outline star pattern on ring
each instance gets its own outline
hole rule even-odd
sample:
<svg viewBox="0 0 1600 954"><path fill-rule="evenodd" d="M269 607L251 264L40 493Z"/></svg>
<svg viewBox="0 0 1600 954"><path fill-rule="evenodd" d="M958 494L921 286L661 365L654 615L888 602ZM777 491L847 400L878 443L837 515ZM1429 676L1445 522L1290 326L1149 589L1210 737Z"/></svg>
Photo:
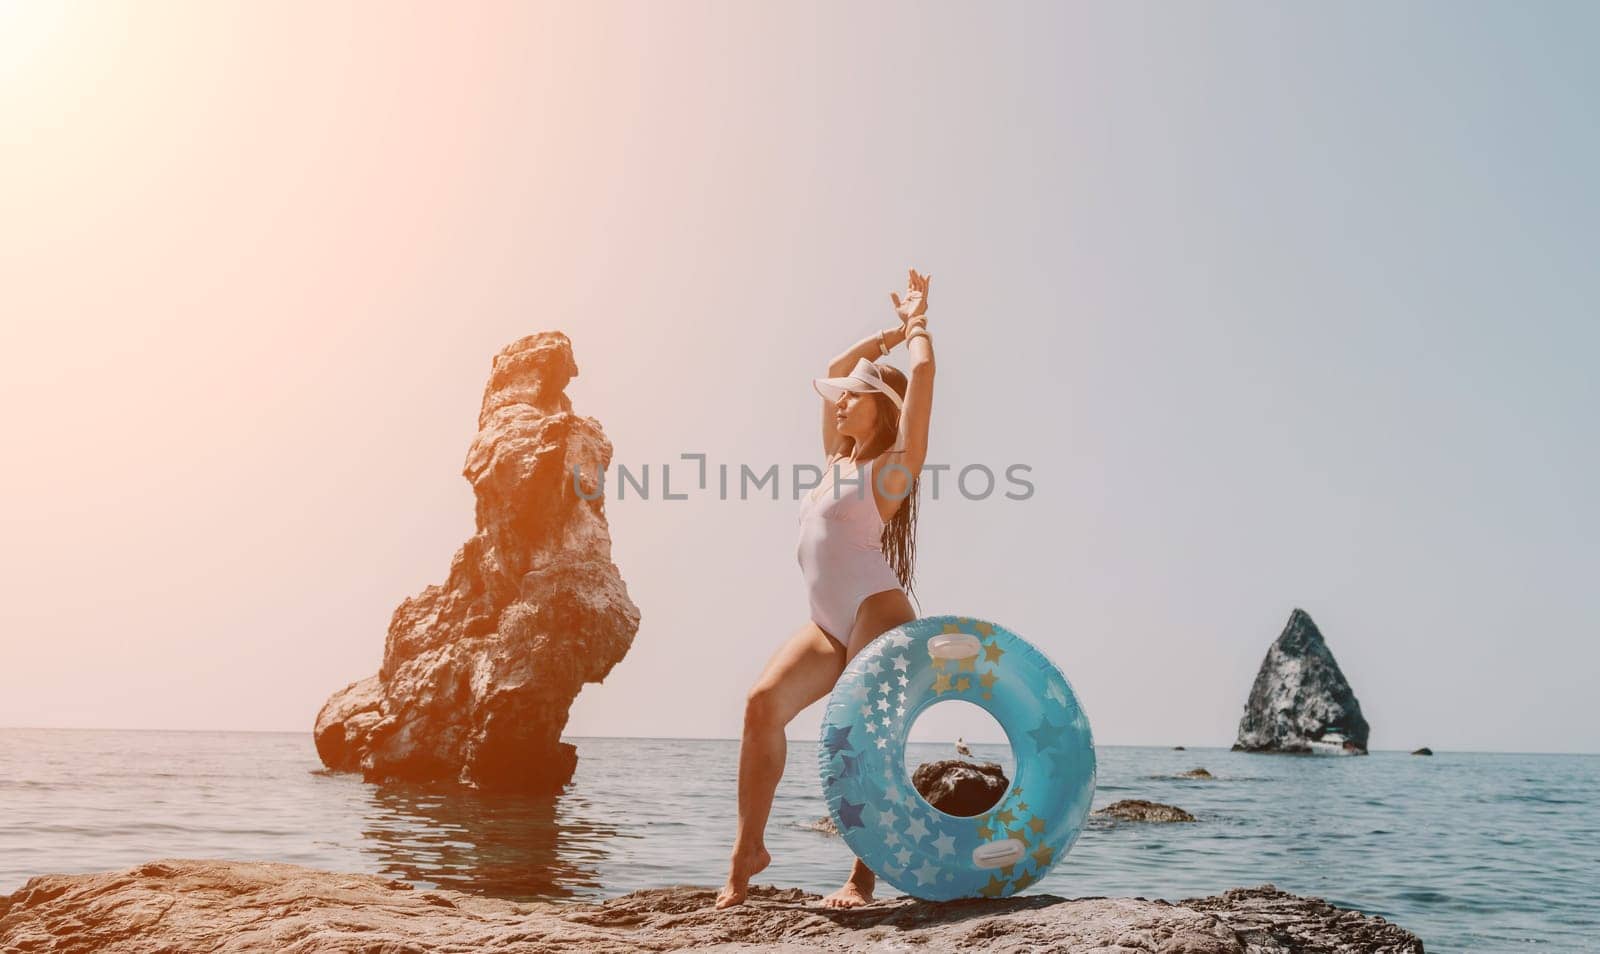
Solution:
<svg viewBox="0 0 1600 954"><path fill-rule="evenodd" d="M1059 847L1045 843L1053 822L1035 814L1021 798L1021 784L982 818L971 818L980 842L1011 839L1022 843L1018 862L989 871L969 870L965 857L974 828L946 831L942 817L913 795L902 763L908 711L922 709L946 693L972 700L995 698L1001 691L1034 693L1029 655L1005 664L1004 657L1017 646L1000 626L960 617L960 625L939 622L944 632L977 636L978 653L962 659L944 659L926 651L928 629L913 637L898 631L884 634L841 682L829 720L843 718L849 724L827 727L823 733L825 792L832 798L841 831L865 830L849 838L881 845L881 873L904 886L948 887L991 898L1010 896L1038 883L1057 860ZM1039 686L1033 728L1017 727L1035 743L1033 754L1044 764L1046 790L1065 781L1084 758L1079 739L1088 729L1067 696L1070 691L1058 675ZM875 757L883 773L881 779L868 762ZM857 740L850 729L863 729L866 741Z"/></svg>

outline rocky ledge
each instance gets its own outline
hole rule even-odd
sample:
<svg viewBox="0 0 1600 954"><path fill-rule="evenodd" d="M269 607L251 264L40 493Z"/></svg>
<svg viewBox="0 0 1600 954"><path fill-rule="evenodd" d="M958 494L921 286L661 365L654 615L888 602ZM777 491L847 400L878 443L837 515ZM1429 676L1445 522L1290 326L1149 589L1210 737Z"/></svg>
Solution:
<svg viewBox="0 0 1600 954"><path fill-rule="evenodd" d="M1074 952L1105 951L1222 954L1423 952L1416 936L1384 920L1262 886L1173 903L1132 898L1061 898L1043 894L937 904L899 897L849 911L821 908L819 895L755 885L746 905L717 912L712 888L681 886L640 891L598 903L514 902L442 890L421 890L378 876L329 872L278 863L167 859L116 872L35 877L13 895L0 897L0 950L57 954L156 954L160 952L417 952L665 951L686 948L807 952L900 949L922 951Z"/></svg>

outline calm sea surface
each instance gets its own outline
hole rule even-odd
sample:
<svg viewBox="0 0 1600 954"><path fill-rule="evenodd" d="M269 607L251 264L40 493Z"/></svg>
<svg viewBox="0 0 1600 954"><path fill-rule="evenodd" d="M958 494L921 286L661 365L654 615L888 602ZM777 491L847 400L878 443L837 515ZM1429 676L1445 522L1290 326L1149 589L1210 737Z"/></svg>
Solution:
<svg viewBox="0 0 1600 954"><path fill-rule="evenodd" d="M309 734L0 729L0 895L14 891L33 875L115 869L166 856L282 861L325 869L383 874L417 884L515 898L603 898L650 886L721 883L733 831L737 742L577 738L580 766L567 794L551 799L483 795L439 786L378 786L322 771ZM1090 825L1067 857L1031 892L1180 899L1263 882L1385 917L1422 936L1428 951L1600 950L1600 756L1444 753L1428 758L1383 752L1360 759L1264 756L1210 749L1100 747L1096 808L1125 797L1176 804L1200 818L1194 825ZM824 815L813 742L790 742L789 763L767 833L774 864L756 880L824 893L838 886L852 859L843 842L805 827ZM908 762L945 757L946 746L912 746ZM973 746L975 755L1010 764L1006 747ZM1171 777L1199 765L1217 777L1205 782Z"/></svg>

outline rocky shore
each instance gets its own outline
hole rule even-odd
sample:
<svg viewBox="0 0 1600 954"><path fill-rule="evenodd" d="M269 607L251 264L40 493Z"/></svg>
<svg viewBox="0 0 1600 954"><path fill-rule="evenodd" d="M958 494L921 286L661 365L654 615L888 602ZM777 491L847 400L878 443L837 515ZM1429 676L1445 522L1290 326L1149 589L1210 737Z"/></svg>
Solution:
<svg viewBox="0 0 1600 954"><path fill-rule="evenodd" d="M1133 898L1061 898L1043 894L937 904L897 896L853 911L821 908L819 895L755 885L747 905L720 911L713 909L713 887L677 886L641 891L597 903L513 902L442 890L422 890L379 876L330 872L278 863L164 859L117 872L39 876L0 901L0 950L46 954L162 954L169 952L383 952L387 954L442 952L668 951L686 948L721 951L826 951L1167 952L1171 954L1271 954L1275 952L1423 952L1422 941L1393 923L1262 885L1174 903Z"/></svg>

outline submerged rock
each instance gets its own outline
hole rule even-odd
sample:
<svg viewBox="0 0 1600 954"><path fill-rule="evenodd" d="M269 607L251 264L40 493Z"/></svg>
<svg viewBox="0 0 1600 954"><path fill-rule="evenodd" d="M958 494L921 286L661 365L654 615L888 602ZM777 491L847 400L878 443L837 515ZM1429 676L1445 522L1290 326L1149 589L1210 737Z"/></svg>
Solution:
<svg viewBox="0 0 1600 954"><path fill-rule="evenodd" d="M855 910L823 909L818 894L753 885L747 903L721 911L714 909L715 889L684 886L639 891L597 903L515 902L443 890L414 890L406 883L372 875L336 873L277 863L166 859L115 872L35 877L10 896L0 896L0 950L55 954L179 951L282 951L297 954L366 951L563 951L632 952L714 947L719 951L877 951L893 948L938 954L971 950L1025 952L1181 951L1187 954L1253 954L1271 952L1422 954L1421 940L1391 922L1263 885L1175 903L1104 897L1069 900L1047 895L934 903L899 896Z"/></svg>
<svg viewBox="0 0 1600 954"><path fill-rule="evenodd" d="M556 331L519 338L495 356L463 472L476 494L476 532L453 557L447 580L401 602L391 619L379 672L336 692L319 712L314 731L317 751L329 769L360 772L368 780L454 780L486 788L541 792L560 791L577 765L575 748L559 740L571 705L583 684L601 681L630 648L641 618L612 559L601 487L613 448L595 419L575 415L564 389L577 370L568 338ZM574 489L574 466L583 495Z"/></svg>
<svg viewBox="0 0 1600 954"><path fill-rule="evenodd" d="M1107 816L1123 821L1152 822L1196 822L1196 817L1178 807L1137 799L1127 799L1118 801L1093 812L1094 815Z"/></svg>
<svg viewBox="0 0 1600 954"><path fill-rule="evenodd" d="M1180 773L1177 777L1181 778L1200 779L1212 779L1214 776L1207 770L1203 767L1197 767L1186 772Z"/></svg>
<svg viewBox="0 0 1600 954"><path fill-rule="evenodd" d="M1253 684L1233 750L1256 752L1311 753L1319 747L1352 750L1366 754L1369 728L1355 696L1316 625L1305 611L1295 608L1283 632L1270 647Z"/></svg>
<svg viewBox="0 0 1600 954"><path fill-rule="evenodd" d="M1425 746L1412 752L1411 755L1424 756L1431 756L1434 754L1431 748Z"/></svg>

